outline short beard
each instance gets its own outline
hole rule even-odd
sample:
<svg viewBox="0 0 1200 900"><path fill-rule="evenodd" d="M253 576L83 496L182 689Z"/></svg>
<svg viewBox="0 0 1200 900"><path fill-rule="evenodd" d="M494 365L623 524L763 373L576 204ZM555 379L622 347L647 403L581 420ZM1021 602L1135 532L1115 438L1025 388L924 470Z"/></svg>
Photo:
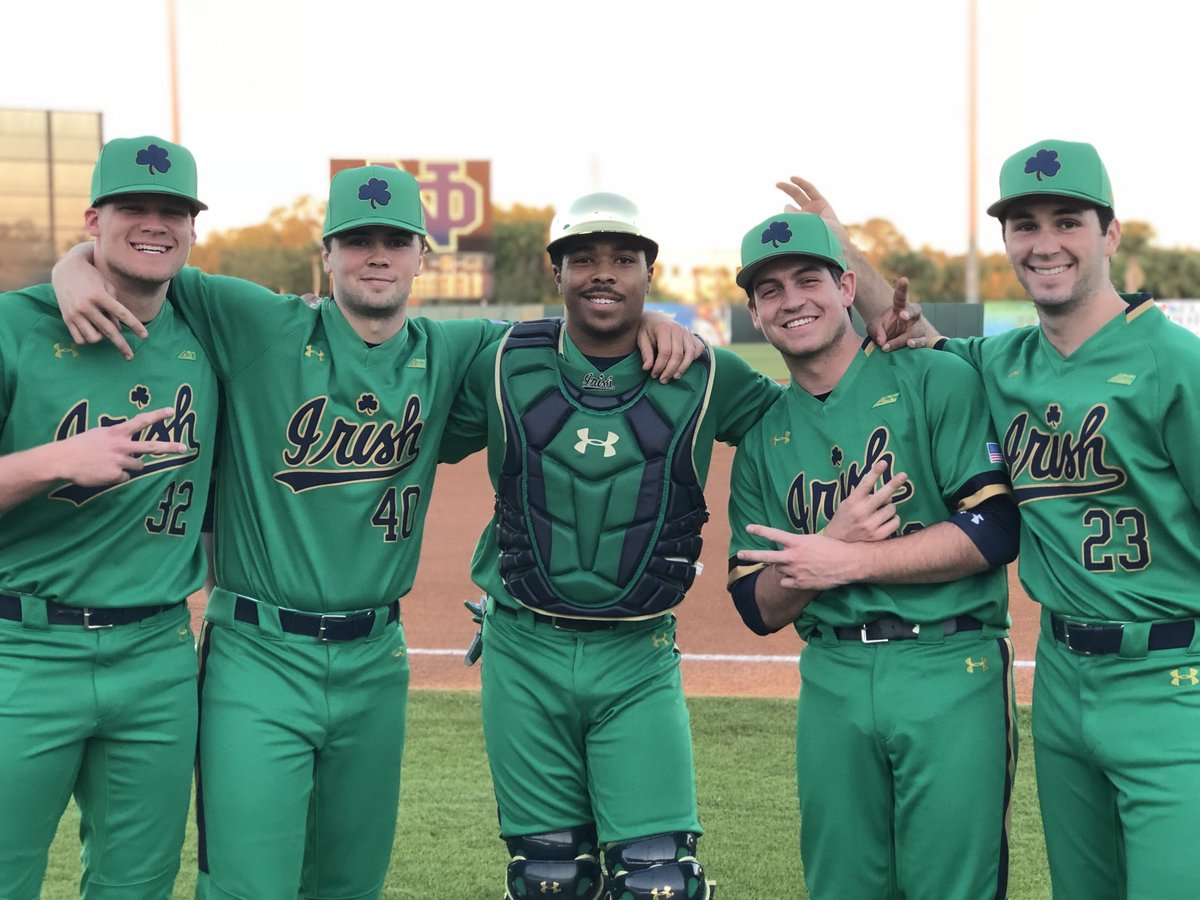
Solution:
<svg viewBox="0 0 1200 900"><path fill-rule="evenodd" d="M363 294L347 289L335 290L335 299L346 308L363 319L386 321L394 318L399 314L404 314L411 294L411 285L407 290L398 295L398 300L384 304L372 304L365 301Z"/></svg>

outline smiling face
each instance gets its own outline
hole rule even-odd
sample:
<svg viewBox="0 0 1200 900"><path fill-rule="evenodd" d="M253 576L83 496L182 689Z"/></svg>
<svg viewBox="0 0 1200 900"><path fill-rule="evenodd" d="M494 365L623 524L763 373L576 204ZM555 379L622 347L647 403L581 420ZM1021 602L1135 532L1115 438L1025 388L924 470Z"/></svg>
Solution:
<svg viewBox="0 0 1200 900"><path fill-rule="evenodd" d="M403 320L414 279L421 269L424 253L424 244L418 236L410 232L379 225L370 225L339 233L329 238L329 248L323 252L324 269L333 277L337 302L349 319L357 318L370 321Z"/></svg>
<svg viewBox="0 0 1200 900"><path fill-rule="evenodd" d="M1110 287L1109 261L1119 245L1120 227L1115 218L1105 231L1101 231L1096 209L1089 204L1060 197L1035 196L1015 201L1005 210L1004 237L1007 256L1018 279L1041 310L1050 313L1065 313L1076 309Z"/></svg>
<svg viewBox="0 0 1200 900"><path fill-rule="evenodd" d="M565 249L560 266L554 268L555 281L566 308L568 334L584 354L603 356L618 356L631 352L634 346L654 268L646 264L645 250L635 241L620 235L601 234L582 238Z"/></svg>
<svg viewBox="0 0 1200 900"><path fill-rule="evenodd" d="M846 342L857 345L847 312L854 299L855 279L853 272L843 272L836 278L828 264L813 257L788 255L776 258L763 265L754 275L750 311L754 325L785 358L808 360L822 355Z"/></svg>
<svg viewBox="0 0 1200 900"><path fill-rule="evenodd" d="M123 282L140 290L165 285L185 264L196 237L192 204L184 199L164 194L132 193L114 197L85 211L86 230L96 239L96 263L116 282Z"/></svg>

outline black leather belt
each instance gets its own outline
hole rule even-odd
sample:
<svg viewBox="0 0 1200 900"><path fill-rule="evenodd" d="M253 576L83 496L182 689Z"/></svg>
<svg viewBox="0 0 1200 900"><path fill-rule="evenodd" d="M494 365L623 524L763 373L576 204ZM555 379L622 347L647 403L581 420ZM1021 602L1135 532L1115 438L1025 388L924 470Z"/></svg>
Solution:
<svg viewBox="0 0 1200 900"><path fill-rule="evenodd" d="M859 641L863 643L878 643L901 640L913 640L918 638L921 626L888 616L860 626L839 626L832 629L840 641ZM941 623L942 634L947 636L964 631L977 631L983 628L982 622L971 616L959 616ZM821 630L815 629L812 634L819 638Z"/></svg>
<svg viewBox="0 0 1200 900"><path fill-rule="evenodd" d="M179 609L185 605L184 600L178 603L165 605L102 608L74 607L51 601L43 601L46 608L48 625L74 625L89 629L98 629L134 623L167 611ZM22 621L21 599L17 596L0 594L0 618L18 622Z"/></svg>
<svg viewBox="0 0 1200 900"><path fill-rule="evenodd" d="M1095 655L1116 653L1120 650L1125 626L1120 623L1081 623L1065 620L1051 612L1051 630L1053 637L1074 652L1086 655ZM1194 620L1182 620L1154 624L1150 626L1147 650L1177 649L1188 647L1192 641L1195 629Z"/></svg>
<svg viewBox="0 0 1200 900"><path fill-rule="evenodd" d="M533 611L533 620L537 623L549 625L558 630L576 632L592 632L616 629L625 620L615 619L579 619L549 615ZM497 602L494 608L513 617L518 616L518 611L502 604Z"/></svg>
<svg viewBox="0 0 1200 900"><path fill-rule="evenodd" d="M308 613L280 608L279 613L280 624L284 632L313 637L330 642L342 642L360 639L369 635L373 629L376 615L375 610L367 610L346 614L330 614ZM235 620L258 626L259 622L258 603L250 598L238 595L235 606ZM387 624L399 619L399 600L392 602L388 607Z"/></svg>

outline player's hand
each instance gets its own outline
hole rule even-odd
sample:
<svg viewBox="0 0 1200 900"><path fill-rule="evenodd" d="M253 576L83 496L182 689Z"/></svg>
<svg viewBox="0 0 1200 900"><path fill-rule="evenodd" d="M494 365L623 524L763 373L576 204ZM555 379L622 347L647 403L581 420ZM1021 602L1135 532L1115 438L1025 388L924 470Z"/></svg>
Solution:
<svg viewBox="0 0 1200 900"><path fill-rule="evenodd" d="M787 212L816 214L821 217L844 245L849 243L849 236L845 227L837 216L830 203L812 183L798 176L793 176L786 182L780 182L776 185L792 199L794 203L784 206Z"/></svg>
<svg viewBox="0 0 1200 900"><path fill-rule="evenodd" d="M690 366L705 350L704 342L668 316L652 311L646 311L643 315L637 336L637 341L643 362L643 370L650 372L651 377L665 384L682 376Z"/></svg>
<svg viewBox="0 0 1200 900"><path fill-rule="evenodd" d="M898 473L877 490L872 489L887 470L887 463L881 460L876 462L847 496L839 502L835 515L821 532L825 536L849 543L884 540L894 535L899 527L900 521L893 499L895 492L908 481L906 473Z"/></svg>
<svg viewBox="0 0 1200 900"><path fill-rule="evenodd" d="M188 451L187 445L181 442L140 439L143 431L154 424L164 421L175 413L174 407L166 407L144 412L122 423L90 429L54 444L55 454L55 472L59 478L86 487L96 487L126 482L144 467L143 455L163 455L182 454Z"/></svg>
<svg viewBox="0 0 1200 900"><path fill-rule="evenodd" d="M53 267L52 282L60 308L60 312L73 340L78 344L94 344L106 339L115 346L125 359L131 360L134 354L120 331L123 324L144 340L147 336L145 326L125 307L116 300L114 288L94 265L94 246L88 243L76 246Z"/></svg>
<svg viewBox="0 0 1200 900"><path fill-rule="evenodd" d="M867 335L884 351L906 348L917 349L925 346L930 329L927 322L923 317L920 305L908 300L908 278L900 277L895 285L891 307L867 324Z"/></svg>
<svg viewBox="0 0 1200 900"><path fill-rule="evenodd" d="M747 525L747 532L779 544L779 550L742 550L738 552L738 560L748 563L761 563L773 566L776 570L781 587L793 589L823 591L856 581L855 554L854 545L823 535L803 535L755 524Z"/></svg>

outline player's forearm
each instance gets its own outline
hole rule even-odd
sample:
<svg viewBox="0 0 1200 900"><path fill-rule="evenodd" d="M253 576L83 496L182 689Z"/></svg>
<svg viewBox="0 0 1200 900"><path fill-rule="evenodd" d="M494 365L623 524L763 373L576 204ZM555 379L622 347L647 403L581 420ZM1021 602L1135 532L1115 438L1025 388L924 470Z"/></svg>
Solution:
<svg viewBox="0 0 1200 900"><path fill-rule="evenodd" d="M987 570L990 566L980 551L963 531L949 522L941 522L902 537L874 543L859 543L852 545L856 553L854 581L866 583L938 583L956 580Z"/></svg>
<svg viewBox="0 0 1200 900"><path fill-rule="evenodd" d="M819 591L787 588L780 585L780 575L775 566L768 565L759 573L755 586L755 596L762 621L772 633L798 620L806 606L818 595Z"/></svg>
<svg viewBox="0 0 1200 900"><path fill-rule="evenodd" d="M838 235L850 270L856 275L856 293L853 305L864 322L870 322L887 311L892 306L893 288L873 267L867 259L853 244L844 230L839 230Z"/></svg>
<svg viewBox="0 0 1200 900"><path fill-rule="evenodd" d="M48 444L17 452L0 457L0 515L64 479L61 474L55 444Z"/></svg>

